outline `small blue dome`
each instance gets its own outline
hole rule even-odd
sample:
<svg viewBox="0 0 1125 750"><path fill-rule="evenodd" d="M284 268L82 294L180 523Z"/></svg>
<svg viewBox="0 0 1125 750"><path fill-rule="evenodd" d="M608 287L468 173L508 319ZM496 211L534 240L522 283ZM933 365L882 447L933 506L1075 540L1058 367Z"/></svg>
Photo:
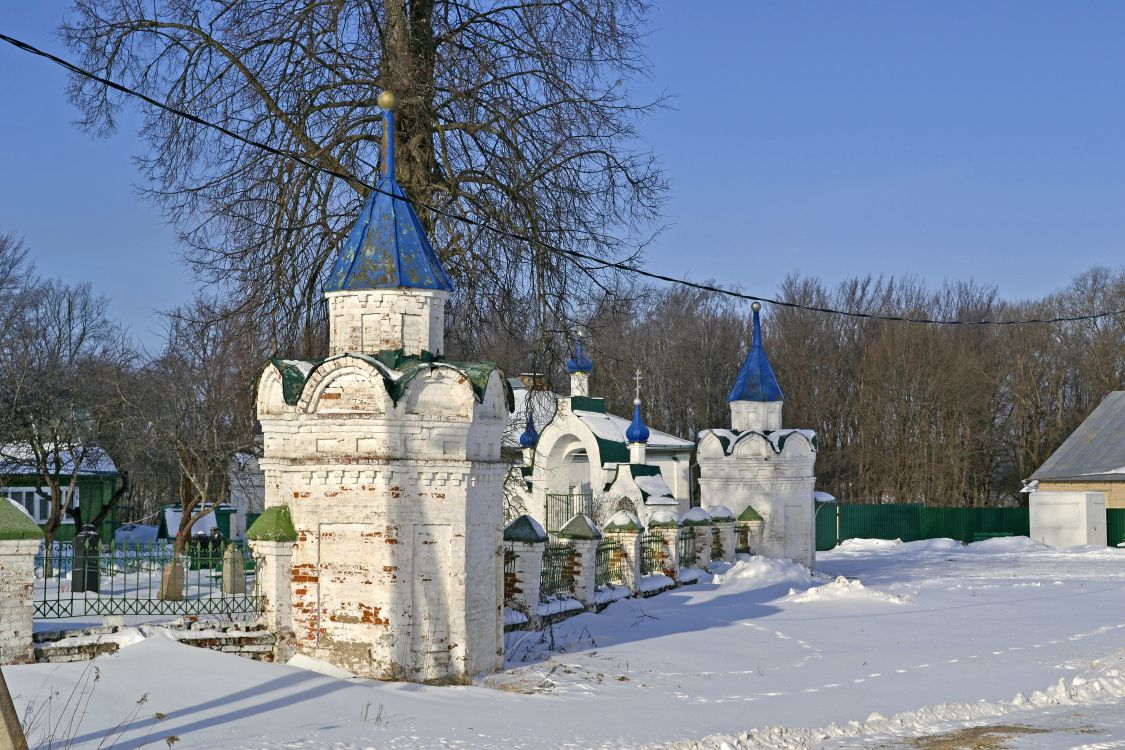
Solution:
<svg viewBox="0 0 1125 750"><path fill-rule="evenodd" d="M519 438L519 442L522 448L535 448L539 439L539 435L536 430L533 422L531 409L529 407L527 417L526 428Z"/></svg>
<svg viewBox="0 0 1125 750"><path fill-rule="evenodd" d="M650 431L645 423L641 414L640 399L634 400L634 412L633 419L626 431L626 438L629 443L647 443L650 436Z"/></svg>
<svg viewBox="0 0 1125 750"><path fill-rule="evenodd" d="M574 355L567 361L565 366L568 373L573 374L579 372L588 373L592 371L593 367L592 362L584 352L581 340L576 341Z"/></svg>

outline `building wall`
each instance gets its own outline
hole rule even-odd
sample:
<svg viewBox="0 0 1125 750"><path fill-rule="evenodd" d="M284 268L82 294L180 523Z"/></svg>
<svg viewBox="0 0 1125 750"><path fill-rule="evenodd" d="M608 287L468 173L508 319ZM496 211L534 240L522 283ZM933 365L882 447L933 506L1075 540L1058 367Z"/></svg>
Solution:
<svg viewBox="0 0 1125 750"><path fill-rule="evenodd" d="M700 498L702 508L709 509L721 505L731 509L736 517L751 505L764 519L760 549L763 555L789 559L812 568L815 563L815 523L813 493L815 483L814 466L816 454L809 442L798 435L790 436L780 453L775 453L766 438L747 432L728 453L717 437L709 433L701 440L697 458L700 468Z"/></svg>
<svg viewBox="0 0 1125 750"><path fill-rule="evenodd" d="M508 467L500 461L500 440L507 417L502 380L494 372L480 404L460 372L444 367L416 376L397 405L389 400L380 373L358 358L342 358L312 375L297 407L268 401L276 391L263 383L259 411L263 429L266 506L288 504L297 536L290 576L293 627L298 650L367 677L427 681L461 681L497 668L502 650L502 484Z"/></svg>
<svg viewBox="0 0 1125 750"><path fill-rule="evenodd" d="M1125 481L1114 482L1110 481L1071 481L1041 480L1038 486L1039 492L1103 492L1106 496L1106 509L1125 508Z"/></svg>
<svg viewBox="0 0 1125 750"><path fill-rule="evenodd" d="M442 291L392 289L394 290L346 291L325 294L329 304L330 340L329 353L333 355L351 352L373 352L394 350L401 347L406 354L417 354L423 351L439 354L444 353L444 306L449 294Z"/></svg>
<svg viewBox="0 0 1125 750"><path fill-rule="evenodd" d="M112 496L119 482L117 475L87 475L79 477L77 484L79 503L83 518L90 519L97 515ZM0 486L7 488L24 487L32 488L46 486L39 475L6 475L0 478ZM55 534L55 540L63 542L73 541L76 530L69 516L64 513L62 521ZM98 529L101 539L107 542L112 541L114 528L115 512L111 511ZM40 524L41 528L45 528L45 524Z"/></svg>

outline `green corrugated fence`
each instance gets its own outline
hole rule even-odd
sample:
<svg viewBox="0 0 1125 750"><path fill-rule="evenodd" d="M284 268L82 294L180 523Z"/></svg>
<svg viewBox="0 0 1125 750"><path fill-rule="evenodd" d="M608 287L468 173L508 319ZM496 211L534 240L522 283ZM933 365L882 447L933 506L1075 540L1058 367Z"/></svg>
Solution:
<svg viewBox="0 0 1125 750"><path fill-rule="evenodd" d="M1029 517L1027 508L931 508L916 504L895 504L865 505L839 504L822 506L817 512L816 535L817 549L822 551L834 548L839 542L854 538L899 539L905 542L936 538L948 538L970 543L986 535L1029 536ZM1125 510L1116 520L1111 517L1117 511L1108 511L1111 516L1109 523L1109 543L1114 544L1115 535L1125 539Z"/></svg>
<svg viewBox="0 0 1125 750"><path fill-rule="evenodd" d="M1125 542L1125 509L1107 509L1107 542L1109 546L1116 546Z"/></svg>

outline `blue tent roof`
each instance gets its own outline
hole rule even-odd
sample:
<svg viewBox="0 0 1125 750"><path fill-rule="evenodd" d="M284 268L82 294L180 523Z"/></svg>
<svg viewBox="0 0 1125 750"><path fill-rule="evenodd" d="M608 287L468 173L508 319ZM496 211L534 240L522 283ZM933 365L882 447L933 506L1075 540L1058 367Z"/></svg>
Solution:
<svg viewBox="0 0 1125 750"><path fill-rule="evenodd" d="M412 206L407 200L404 192L394 179L394 112L386 111L387 144L384 165L385 172L378 181L377 188L367 199L354 226L337 256L324 287L325 292L387 288L411 288L452 291L453 285L443 268Z"/></svg>
<svg viewBox="0 0 1125 750"><path fill-rule="evenodd" d="M777 381L763 346L759 313L760 305L755 302L753 312L753 337L751 349L741 367L731 392L728 397L728 402L743 401L772 402L784 400L782 391Z"/></svg>
<svg viewBox="0 0 1125 750"><path fill-rule="evenodd" d="M592 361L584 352L581 340L576 340L574 355L566 363L566 369L568 373L573 374L579 372L588 373L592 371L593 367Z"/></svg>

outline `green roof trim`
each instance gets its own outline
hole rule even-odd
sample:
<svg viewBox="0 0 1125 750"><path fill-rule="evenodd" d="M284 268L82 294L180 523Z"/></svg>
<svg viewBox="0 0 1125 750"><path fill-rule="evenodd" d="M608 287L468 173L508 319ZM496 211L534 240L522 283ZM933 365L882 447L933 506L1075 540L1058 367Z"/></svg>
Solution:
<svg viewBox="0 0 1125 750"><path fill-rule="evenodd" d="M585 411L599 413L606 413L605 402L604 398L596 397L571 396L570 401L572 411Z"/></svg>
<svg viewBox="0 0 1125 750"><path fill-rule="evenodd" d="M738 516L738 521L743 522L763 521L762 517L752 506L748 505L744 511Z"/></svg>
<svg viewBox="0 0 1125 750"><path fill-rule="evenodd" d="M503 531L503 541L531 543L546 542L548 537L541 525L529 516L522 515L510 523Z"/></svg>
<svg viewBox="0 0 1125 750"><path fill-rule="evenodd" d="M625 443L602 438L595 435L595 439L598 446L601 463L620 463L625 464L629 462L629 451L628 447Z"/></svg>
<svg viewBox="0 0 1125 750"><path fill-rule="evenodd" d="M297 534L291 518L290 509L285 505L268 507L254 522L246 533L247 540L254 541L292 542L297 541Z"/></svg>
<svg viewBox="0 0 1125 750"><path fill-rule="evenodd" d="M648 529L675 528L679 527L681 525L676 519L674 515L670 514L672 518L657 518L659 514L655 514L650 519L647 526Z"/></svg>
<svg viewBox="0 0 1125 750"><path fill-rule="evenodd" d="M603 531L610 532L640 532L642 527L635 515L627 511L618 511L606 524L603 528Z"/></svg>
<svg viewBox="0 0 1125 750"><path fill-rule="evenodd" d="M0 497L0 540L21 540L42 539L44 536L43 532L35 522L6 498Z"/></svg>
<svg viewBox="0 0 1125 750"><path fill-rule="evenodd" d="M602 535L592 520L584 514L578 513L567 522L556 534L561 538L566 538L584 540L598 540L602 539Z"/></svg>
<svg viewBox="0 0 1125 750"><path fill-rule="evenodd" d="M629 464L630 473L633 478L644 476L661 476L661 470L657 465L643 464Z"/></svg>
<svg viewBox="0 0 1125 750"><path fill-rule="evenodd" d="M458 371L469 381L478 402L483 401L491 373L499 369L495 362L469 362L449 360L425 350L418 355L404 355L402 349L378 351L373 355L358 353L348 353L327 359L313 360L286 360L272 357L270 362L279 372L282 378L284 400L289 405L296 405L299 401L305 385L316 369L325 363L343 356L351 356L401 373L397 379L383 375L384 385L396 405L405 393L408 383L421 372L429 372L438 367L449 367ZM506 377L500 377L505 391L505 401L510 413L514 409L514 393Z"/></svg>

